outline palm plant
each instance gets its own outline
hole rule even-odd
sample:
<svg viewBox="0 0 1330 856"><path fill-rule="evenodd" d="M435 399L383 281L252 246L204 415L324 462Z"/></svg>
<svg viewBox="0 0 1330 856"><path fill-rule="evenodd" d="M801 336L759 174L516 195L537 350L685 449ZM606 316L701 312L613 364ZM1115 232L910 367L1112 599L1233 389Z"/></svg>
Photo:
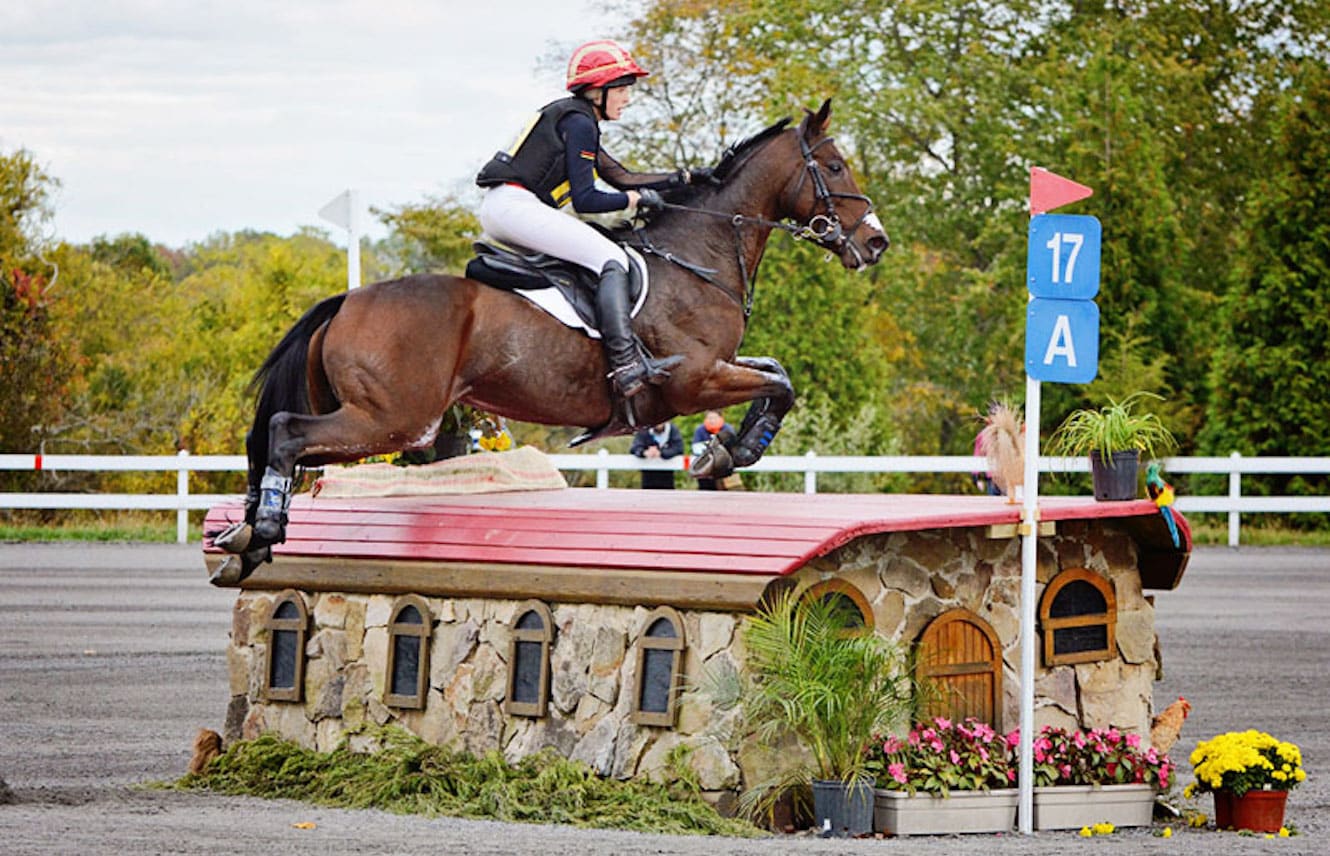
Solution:
<svg viewBox="0 0 1330 856"><path fill-rule="evenodd" d="M814 780L837 780L850 784L865 777L866 749L875 736L908 724L914 701L914 685L909 655L894 642L864 630L848 603L840 598L802 599L785 589L747 618L742 631L746 648L745 681L740 697L746 721L759 741L770 746L793 736L807 751L812 762L785 771L774 779L754 784L743 796L740 807L755 813L768 806L788 788Z"/></svg>

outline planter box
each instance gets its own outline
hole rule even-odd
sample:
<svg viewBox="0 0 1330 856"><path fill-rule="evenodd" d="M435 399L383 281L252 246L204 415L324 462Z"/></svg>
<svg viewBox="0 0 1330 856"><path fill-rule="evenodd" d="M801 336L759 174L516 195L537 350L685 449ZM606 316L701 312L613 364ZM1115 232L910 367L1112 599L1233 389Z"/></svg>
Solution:
<svg viewBox="0 0 1330 856"><path fill-rule="evenodd" d="M1033 806L1033 822L1036 830L1076 829L1102 822L1109 822L1118 827L1147 826L1152 822L1155 791L1152 786L1143 784L1125 784L1127 785L1038 787L1034 789Z"/></svg>
<svg viewBox="0 0 1330 856"><path fill-rule="evenodd" d="M874 830L892 835L907 835L1008 832L1014 828L1019 792L1014 788L989 791L951 791L948 797L920 793L913 795L904 792L876 789L875 794Z"/></svg>

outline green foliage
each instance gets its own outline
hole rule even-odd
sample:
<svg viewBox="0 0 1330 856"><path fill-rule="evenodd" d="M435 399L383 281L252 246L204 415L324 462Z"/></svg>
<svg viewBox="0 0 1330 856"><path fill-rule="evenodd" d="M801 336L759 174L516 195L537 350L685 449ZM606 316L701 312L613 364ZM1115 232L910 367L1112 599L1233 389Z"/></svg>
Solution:
<svg viewBox="0 0 1330 856"><path fill-rule="evenodd" d="M1109 403L1097 409L1082 409L1074 411L1061 424L1050 439L1049 450L1051 454L1065 456L1087 456L1094 453L1106 459L1119 451L1139 450L1146 458L1153 458L1175 446L1176 441L1154 412L1137 412L1136 407L1145 398L1159 399L1150 393L1134 393L1119 401L1109 398Z"/></svg>
<svg viewBox="0 0 1330 856"><path fill-rule="evenodd" d="M867 760L865 750L874 737L906 723L913 709L914 689L910 659L900 646L872 632L857 632L851 609L841 598L802 599L786 588L745 619L741 632L746 652L741 699L745 721L762 745L775 746L792 737L807 752L808 764L788 767L775 779L754 784L740 800L748 811L759 812L787 788L810 779L853 781L864 776Z"/></svg>
<svg viewBox="0 0 1330 856"><path fill-rule="evenodd" d="M481 232L476 216L455 197L428 199L425 203L404 205L386 212L376 211L381 221L392 230L381 250L394 263L395 275L432 271L460 274L473 254L472 244Z"/></svg>
<svg viewBox="0 0 1330 856"><path fill-rule="evenodd" d="M308 750L270 734L233 744L201 773L184 776L175 786L276 799L291 799L346 808L372 808L396 813L533 823L562 823L584 828L624 829L663 834L708 834L753 837L761 833L749 824L723 818L686 782L669 785L638 781L619 781L598 777L587 765L565 759L550 749L510 765L497 750L479 757L427 743L401 729L386 729L377 736L380 747L377 752L354 752L346 741L329 754Z"/></svg>

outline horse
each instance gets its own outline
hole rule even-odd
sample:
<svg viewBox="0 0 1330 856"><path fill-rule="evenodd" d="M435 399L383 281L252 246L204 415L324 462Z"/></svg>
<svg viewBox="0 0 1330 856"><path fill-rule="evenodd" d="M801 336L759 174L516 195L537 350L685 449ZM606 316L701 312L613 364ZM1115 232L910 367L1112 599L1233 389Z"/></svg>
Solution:
<svg viewBox="0 0 1330 856"><path fill-rule="evenodd" d="M295 470L431 446L447 408L457 401L520 422L584 427L573 445L688 414L752 402L729 448L713 443L692 467L694 476L722 477L761 458L795 400L791 381L777 359L737 355L751 307L756 272L770 234L778 229L818 244L853 271L875 264L890 242L828 130L830 98L792 127L789 117L727 149L709 181L675 191L647 225L625 235L647 261L650 293L633 326L644 346L653 353L683 356L664 381L631 398L630 409L614 399L600 343L554 319L521 296L454 274L416 274L374 284L322 300L291 327L255 373L256 409L246 441L248 476L244 519L211 536L213 545L234 555L214 573L214 584L235 585L271 556L271 545L283 542Z"/></svg>

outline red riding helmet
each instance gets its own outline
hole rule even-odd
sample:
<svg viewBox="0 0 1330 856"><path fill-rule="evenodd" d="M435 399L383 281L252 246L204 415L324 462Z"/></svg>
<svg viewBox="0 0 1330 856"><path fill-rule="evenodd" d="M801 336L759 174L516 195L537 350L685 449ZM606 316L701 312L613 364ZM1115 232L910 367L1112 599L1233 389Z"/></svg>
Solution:
<svg viewBox="0 0 1330 856"><path fill-rule="evenodd" d="M567 90L577 93L584 89L605 86L612 83L623 85L634 82L636 78L647 76L648 72L640 67L626 50L612 40L596 40L584 44L573 53L569 61L567 71Z"/></svg>

